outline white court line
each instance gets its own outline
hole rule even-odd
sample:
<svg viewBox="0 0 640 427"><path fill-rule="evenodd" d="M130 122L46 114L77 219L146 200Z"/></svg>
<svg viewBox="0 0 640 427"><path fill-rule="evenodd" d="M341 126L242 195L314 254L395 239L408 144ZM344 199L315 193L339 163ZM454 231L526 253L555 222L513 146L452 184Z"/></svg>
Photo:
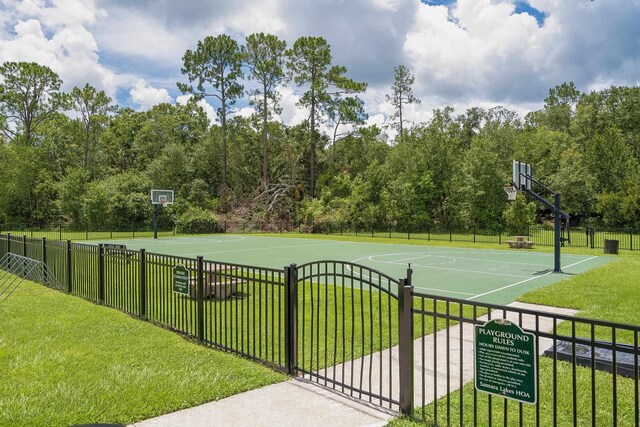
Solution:
<svg viewBox="0 0 640 427"><path fill-rule="evenodd" d="M333 245L344 245L353 244L356 242L332 242L334 243L320 244L300 245L296 245L276 246L270 247L250 248L231 250L225 250L209 252L202 252L186 254L180 256L189 256L206 255L222 253L242 252L259 251L266 251L276 249L292 249L306 247L328 246Z"/></svg>
<svg viewBox="0 0 640 427"><path fill-rule="evenodd" d="M439 267L430 265L424 265L418 264L413 267L437 269L452 271L464 273L483 274L497 276L514 277L519 278L530 277L528 276L501 273L484 271L468 270L456 268ZM400 260L400 262L380 261L370 258L378 257L378 255L371 255L373 256L359 258L353 261L354 263L366 258L373 262L390 265L405 265L404 260ZM396 254L387 254L390 255L398 255Z"/></svg>
<svg viewBox="0 0 640 427"><path fill-rule="evenodd" d="M455 263L458 260L467 260L476 261L484 263L513 264L540 267L545 267L549 264L528 263L524 262L501 260L490 260L467 257L462 257L458 256L458 253L452 252L445 252L439 253L425 252L423 253L418 252L406 253L374 255L369 257L370 261L389 264L394 263L398 263L420 258L431 257L449 258L454 260ZM414 257L392 261L385 261L377 258L379 258L392 255L419 255ZM529 277L527 276L517 276L520 277ZM455 255L453 256L447 256L449 255ZM377 259L370 259L375 258Z"/></svg>
<svg viewBox="0 0 640 427"><path fill-rule="evenodd" d="M518 275L502 273L483 271L467 270L455 268L440 267L429 265L424 265L418 264L413 267L436 269L452 271L463 273L483 274L495 276L500 276L522 278L527 277L528 279L529 276ZM370 256L365 256L351 261L349 262L356 263L364 259L368 259L373 262L382 264L391 265L399 265L403 266L406 264L404 262L400 262L380 261L372 258L378 257L381 255L372 255ZM383 254L383 256L398 255L403 255L401 254Z"/></svg>
<svg viewBox="0 0 640 427"><path fill-rule="evenodd" d="M468 298L466 300L472 300L484 296L497 292L531 281L545 276L554 273L551 271L546 273L539 276L532 277L528 279L518 282L490 291ZM595 255L594 257L588 258L566 266L564 268L566 269L581 263L587 261L597 258Z"/></svg>
<svg viewBox="0 0 640 427"><path fill-rule="evenodd" d="M448 293L464 295L475 295L475 294L464 292L447 290L445 289L432 288L416 287L417 289L421 290L438 291L436 292Z"/></svg>
<svg viewBox="0 0 640 427"><path fill-rule="evenodd" d="M528 277L530 276L517 275L511 274L482 271L468 270L452 268L423 265L418 264L416 267L443 270L453 271L463 273L483 274L488 275L497 276L514 277L519 278ZM405 265L402 263L388 263L386 264Z"/></svg>

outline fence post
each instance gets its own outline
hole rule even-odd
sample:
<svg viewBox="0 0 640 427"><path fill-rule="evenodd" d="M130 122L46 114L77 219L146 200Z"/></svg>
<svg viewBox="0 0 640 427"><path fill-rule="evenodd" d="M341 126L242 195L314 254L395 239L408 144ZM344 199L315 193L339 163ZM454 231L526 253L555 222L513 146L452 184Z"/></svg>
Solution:
<svg viewBox="0 0 640 427"><path fill-rule="evenodd" d="M298 339L297 329L298 295L297 267L295 263L284 267L286 287L285 303L286 309L286 323L285 346L285 362L287 373L291 375L295 375L297 371Z"/></svg>
<svg viewBox="0 0 640 427"><path fill-rule="evenodd" d="M68 293L72 293L72 259L71 244L71 240L67 240L67 261L66 265L67 273L67 289Z"/></svg>
<svg viewBox="0 0 640 427"><path fill-rule="evenodd" d="M588 249L589 245L589 232L590 228L588 227L585 228L585 234L586 246Z"/></svg>
<svg viewBox="0 0 640 427"><path fill-rule="evenodd" d="M48 282L47 272L48 270L47 262L46 243L46 237L42 237L42 262L44 267L43 270L43 278L46 285Z"/></svg>
<svg viewBox="0 0 640 427"><path fill-rule="evenodd" d="M449 229L450 233L449 231L450 237L450 242L452 242L452 229L450 226Z"/></svg>
<svg viewBox="0 0 640 427"><path fill-rule="evenodd" d="M139 275L139 318L146 319L146 260L146 254L145 249L140 249L139 254L139 263L138 267Z"/></svg>
<svg viewBox="0 0 640 427"><path fill-rule="evenodd" d="M406 415L410 415L413 410L414 378L413 376L414 362L413 344L412 293L412 288L410 279L401 279L398 294L399 331L399 371L400 391L399 402L400 412Z"/></svg>
<svg viewBox="0 0 640 427"><path fill-rule="evenodd" d="M476 226L474 223L473 230L473 242L476 243Z"/></svg>
<svg viewBox="0 0 640 427"><path fill-rule="evenodd" d="M11 252L11 233L8 232L7 235L7 253L10 254ZM11 258L12 257L8 256L7 261L7 269L10 270L11 268Z"/></svg>
<svg viewBox="0 0 640 427"><path fill-rule="evenodd" d="M630 250L633 250L633 230L631 229L629 230L630 246Z"/></svg>
<svg viewBox="0 0 640 427"><path fill-rule="evenodd" d="M197 260L197 336L199 341L204 341L204 278L203 257L198 255Z"/></svg>
<svg viewBox="0 0 640 427"><path fill-rule="evenodd" d="M25 235L23 235L23 245L22 252L23 257L27 258L27 236ZM26 258L23 262L23 277L26 277L27 271L27 263Z"/></svg>
<svg viewBox="0 0 640 427"><path fill-rule="evenodd" d="M59 227L59 240L62 241L62 224L60 224Z"/></svg>
<svg viewBox="0 0 640 427"><path fill-rule="evenodd" d="M103 244L99 244L98 247L98 297L100 304L104 304L105 298L105 290L104 257L104 248Z"/></svg>

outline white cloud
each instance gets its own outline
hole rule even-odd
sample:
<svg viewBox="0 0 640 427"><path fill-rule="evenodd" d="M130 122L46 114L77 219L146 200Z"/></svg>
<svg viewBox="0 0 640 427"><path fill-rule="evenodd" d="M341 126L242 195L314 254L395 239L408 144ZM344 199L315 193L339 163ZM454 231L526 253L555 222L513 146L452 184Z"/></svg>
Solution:
<svg viewBox="0 0 640 427"><path fill-rule="evenodd" d="M566 81L573 81L585 92L594 82L603 81L613 84L633 84L637 78L635 71L640 64L639 32L640 0L618 2L611 0L587 1L531 0L531 5L547 15L543 26L539 26L534 17L527 14L517 14L511 1L479 0L458 0L453 7L421 5L414 24L406 35L405 52L411 60L410 67L416 76L416 90L421 97L442 97L447 103L459 103L465 100L478 99L495 103L522 105L541 104L549 88Z"/></svg>
<svg viewBox="0 0 640 427"><path fill-rule="evenodd" d="M256 111L254 108L250 107L243 107L234 112L234 116L237 116L247 118L251 117Z"/></svg>
<svg viewBox="0 0 640 427"><path fill-rule="evenodd" d="M392 12L397 10L401 2L400 0L372 0L372 4L376 7L380 8L380 9Z"/></svg>
<svg viewBox="0 0 640 427"><path fill-rule="evenodd" d="M119 76L99 63L98 46L92 34L85 26L102 16L103 12L97 9L92 9L93 5L91 1L84 2L72 0L57 0L50 3L34 0L15 3L7 1L3 2L2 20L5 24L1 33L0 62L11 61L37 62L49 67L59 75L64 82L63 89L68 90L75 86L82 86L89 83L105 91L111 96L115 95L119 81Z"/></svg>
<svg viewBox="0 0 640 427"><path fill-rule="evenodd" d="M283 123L287 125L296 125L306 121L309 117L310 112L308 109L298 106L299 97L290 86L282 86L278 88L278 90L281 96L280 104L282 108L282 112L280 116Z"/></svg>
<svg viewBox="0 0 640 427"><path fill-rule="evenodd" d="M98 23L95 30L96 37L99 41L101 48L111 53L139 59L141 58L158 62L180 63L180 60L186 49L184 41L178 34L152 18L149 14L143 11L115 9L110 11L107 18ZM184 27L184 31L189 29Z"/></svg>
<svg viewBox="0 0 640 427"><path fill-rule="evenodd" d="M219 122L214 107L203 99L200 100L195 103L200 106L204 111L210 123L214 123L218 124ZM194 96L190 94L181 95L176 98L176 103L182 105L187 104L189 100Z"/></svg>
<svg viewBox="0 0 640 427"><path fill-rule="evenodd" d="M238 2L211 0L177 2L168 0L0 0L0 61L35 61L53 68L65 82L65 89L90 83L113 97L129 93L131 99L119 99L120 103L134 102L147 109L153 102L166 102L178 94L174 81L185 81L180 71L182 55L206 36L226 33L241 42L247 34L262 31L275 34L287 41L290 47L299 36L316 35L325 37L331 45L334 63L346 66L350 77L370 83L369 90L362 95L368 112L375 122L394 113L383 96L389 92L395 66L405 63L416 77L414 92L424 103L407 107L406 118L416 123L430 119L433 109L453 105L459 113L474 105L489 107L498 104L523 112L540 106L549 88L565 81L574 81L580 90L599 89L614 84L638 84L640 64L640 0L529 0L530 5L546 14L542 27L531 15L515 13L514 0L459 0L448 6L436 6L416 0L327 0L320 2L303 2L292 0L249 0ZM281 89L283 113L280 120L287 124L296 124L308 119L309 112L296 105L301 90L288 85ZM215 122L213 106L201 101L209 117ZM239 114L248 114L250 110L243 101L238 102Z"/></svg>
<svg viewBox="0 0 640 427"><path fill-rule="evenodd" d="M169 103L172 99L169 95L167 90L163 88L159 89L151 86L141 79L136 82L134 87L130 90L130 94L132 101L140 105L141 108L145 110L151 108L151 107L160 103Z"/></svg>

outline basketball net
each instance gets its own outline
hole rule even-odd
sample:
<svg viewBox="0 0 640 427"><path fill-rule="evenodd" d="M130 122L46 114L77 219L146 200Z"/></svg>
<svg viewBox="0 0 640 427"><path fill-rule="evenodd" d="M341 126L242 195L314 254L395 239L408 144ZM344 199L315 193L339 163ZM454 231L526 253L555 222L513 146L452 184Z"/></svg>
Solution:
<svg viewBox="0 0 640 427"><path fill-rule="evenodd" d="M162 207L165 208L168 206L168 202L167 200L163 200L162 202L161 200Z"/></svg>
<svg viewBox="0 0 640 427"><path fill-rule="evenodd" d="M516 188L512 184L508 184L504 186L504 189L507 194L508 198L509 201L513 201L516 200L517 192Z"/></svg>

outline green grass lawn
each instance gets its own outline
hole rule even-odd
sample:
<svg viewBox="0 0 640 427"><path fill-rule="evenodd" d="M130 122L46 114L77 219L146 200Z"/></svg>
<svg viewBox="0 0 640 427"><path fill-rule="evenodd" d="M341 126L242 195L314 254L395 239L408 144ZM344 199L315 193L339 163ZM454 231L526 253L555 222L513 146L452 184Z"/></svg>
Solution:
<svg viewBox="0 0 640 427"><path fill-rule="evenodd" d="M174 333L108 308L102 307L36 284L26 282L10 297L0 304L0 426L59 426L88 423L129 423L226 397L241 392L284 380L286 376L256 363L195 344Z"/></svg>
<svg viewBox="0 0 640 427"><path fill-rule="evenodd" d="M572 278L525 294L519 300L525 302L577 309L581 317L585 317L635 325L640 324L640 273L640 253L623 251L615 261Z"/></svg>

